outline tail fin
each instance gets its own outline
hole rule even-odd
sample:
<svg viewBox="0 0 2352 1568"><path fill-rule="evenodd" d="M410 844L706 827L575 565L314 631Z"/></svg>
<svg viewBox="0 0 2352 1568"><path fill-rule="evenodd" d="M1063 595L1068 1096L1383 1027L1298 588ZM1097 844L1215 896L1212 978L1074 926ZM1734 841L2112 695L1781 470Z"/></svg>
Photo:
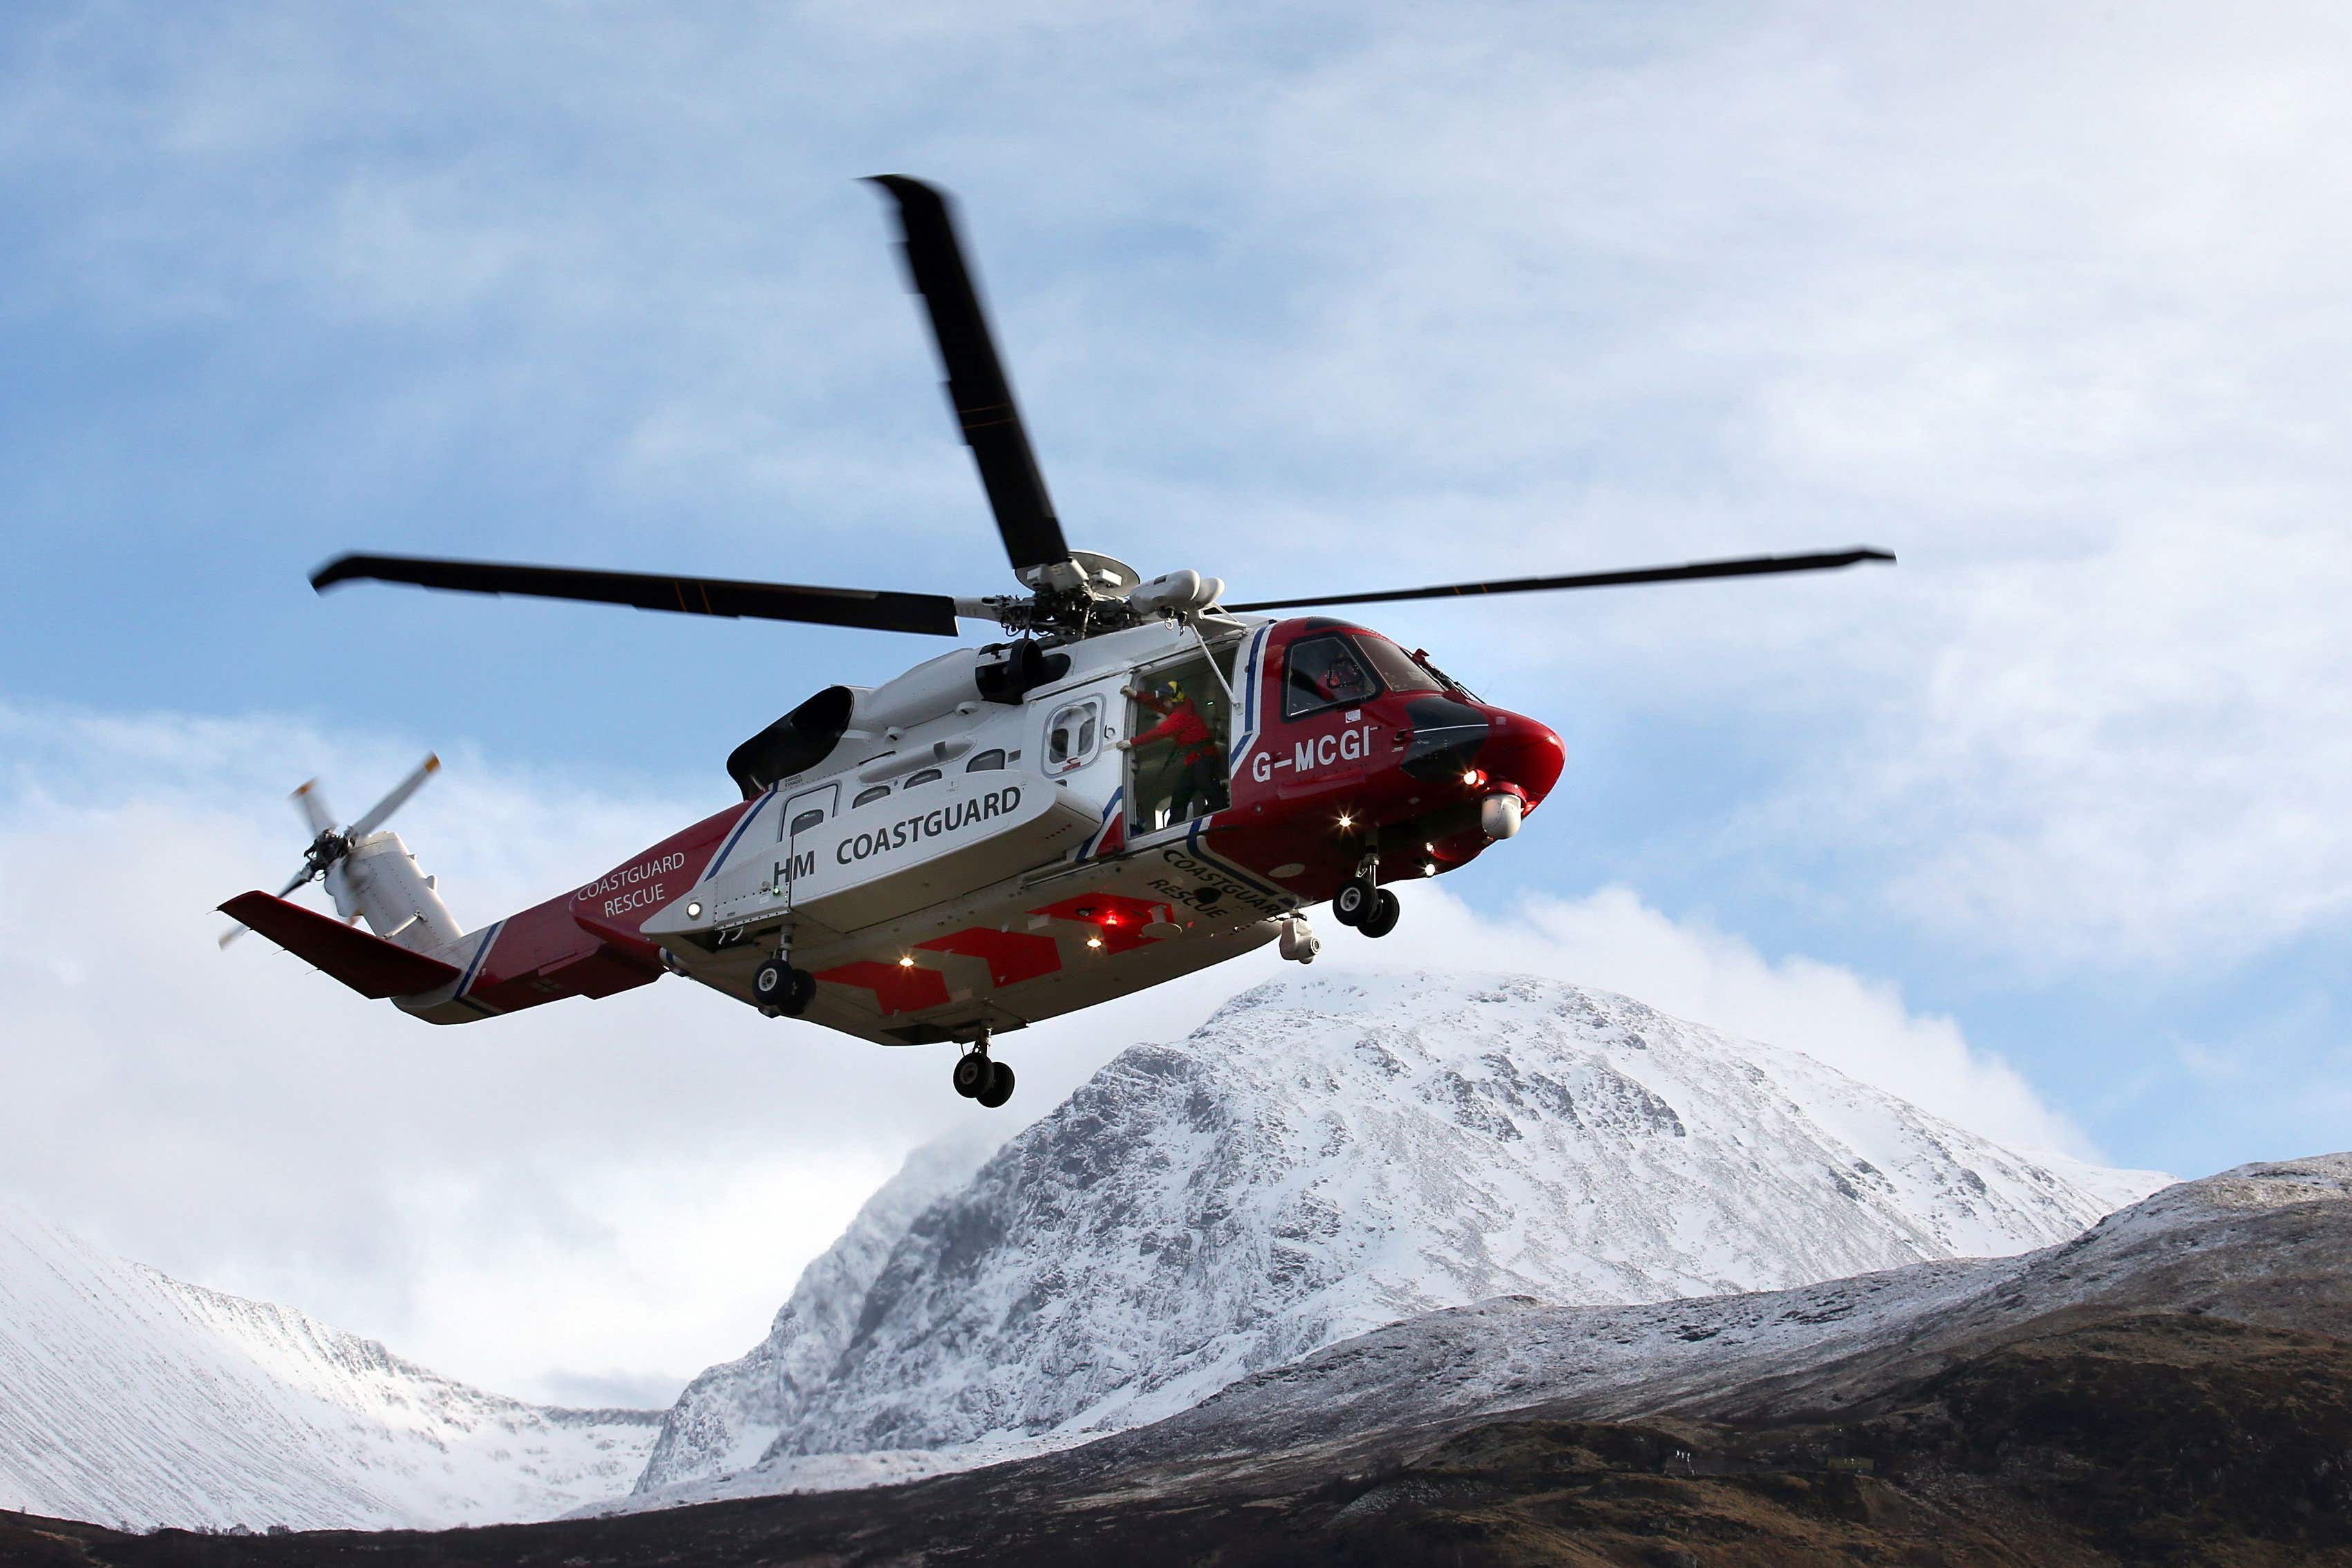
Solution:
<svg viewBox="0 0 2352 1568"><path fill-rule="evenodd" d="M383 830L351 839L345 852L326 873L326 887L341 916L363 916L376 935L404 948L425 952L446 949L464 935L438 895L436 879L425 874L397 833Z"/></svg>
<svg viewBox="0 0 2352 1568"><path fill-rule="evenodd" d="M257 890L227 900L220 909L367 998L379 999L428 992L460 978L458 967Z"/></svg>

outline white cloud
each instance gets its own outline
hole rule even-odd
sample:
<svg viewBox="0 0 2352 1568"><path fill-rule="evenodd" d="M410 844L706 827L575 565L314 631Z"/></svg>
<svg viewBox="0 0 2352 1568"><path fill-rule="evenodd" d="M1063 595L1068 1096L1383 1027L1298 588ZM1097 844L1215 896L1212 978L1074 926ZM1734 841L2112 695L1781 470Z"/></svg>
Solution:
<svg viewBox="0 0 2352 1568"><path fill-rule="evenodd" d="M944 1063L771 1023L701 988L677 984L460 1030L430 1028L352 994L256 936L218 951L218 900L252 885L276 887L297 863L303 835L283 791L315 766L346 815L415 759L411 747L265 721L116 720L17 710L0 714L17 766L0 825L0 882L19 892L0 913L0 964L12 997L8 1070L16 1124L0 1147L0 1184L117 1250L213 1286L287 1300L457 1375L530 1394L557 1371L616 1372L638 1387L685 1376L756 1339L804 1259L824 1245L904 1149L951 1124ZM464 919L478 924L585 876L697 813L660 798L613 799L458 758L397 822Z"/></svg>
<svg viewBox="0 0 2352 1568"><path fill-rule="evenodd" d="M1064 515L1080 542L1271 593L1873 540L1901 568L1841 577L1382 613L1459 674L1612 747L1575 758L1605 789L1670 798L1696 766L1731 812L1666 814L1646 862L1691 882L1772 877L1776 895L2007 975L2125 967L2168 987L2319 935L2339 940L2352 903L2352 48L2344 8L83 10L36 26L0 76L0 163L26 241L0 313L61 364L133 365L212 448L54 468L36 425L25 516L209 518L220 555L338 545L1003 588L912 307L853 174L895 166L946 180L964 196L982 273ZM423 1031L248 942L222 959L189 910L290 869L297 835L275 797L314 766L352 810L424 747L278 724L16 714L10 886L56 890L0 920L26 1020L54 1043L24 1069L54 1112L18 1145L20 1172L127 1249L219 1281L263 1285L315 1259L321 1292L298 1296L492 1381L545 1364L387 1281L460 1280L470 1259L567 1239L609 1260L653 1255L599 1219L593 1175L696 1191L719 1213L808 1184L808 1231L830 1222L823 1172L884 1157L945 1115L929 1055L818 1045L675 985L490 1029ZM2011 1136L2038 1136L2030 1094L1899 996L1668 920L1616 894L1470 929L1528 963L1844 1061ZM479 920L709 807L455 756L403 823L463 918ZM1016 1111L1047 1103L1115 1042L1198 1013L1222 980L1024 1040ZM711 715L729 683L566 646L613 709ZM107 646L147 647L119 570L67 582L61 640L105 625ZM399 612L339 621L299 688L326 700ZM482 652L421 638L398 653L423 691L496 674ZM651 1338L608 1369L626 1380L687 1369L748 1337L722 1312L680 1366ZM583 1378L602 1322L638 1321L625 1291L551 1332ZM513 1210L419 1196L459 1167ZM101 381L68 408L110 429L129 384ZM225 461L218 431L173 398L249 408ZM675 1125L708 1120L709 1160L677 1154ZM1643 852L1595 824L1594 851L1619 865Z"/></svg>
<svg viewBox="0 0 2352 1568"><path fill-rule="evenodd" d="M1784 822L1824 821L1892 846L1887 896L1926 931L2006 953L2042 974L2071 967L2227 964L2352 915L2352 642L2341 607L2352 600L2352 556L2333 522L2257 531L2202 518L2137 529L2130 538L2069 562L1991 564L1958 575L1940 610L1950 629L1913 705L1877 715L1865 739L1837 752L1775 808Z"/></svg>
<svg viewBox="0 0 2352 1568"><path fill-rule="evenodd" d="M1607 887L1579 899L1531 896L1509 912L1481 913L1437 884L1407 885L1405 921L1375 956L1438 967L1531 972L1631 996L1664 1011L1731 1034L1794 1049L1975 1131L2021 1149L2048 1149L2095 1159L2097 1152L2070 1117L2048 1104L2021 1075L1999 1056L1969 1044L1956 1019L1911 1011L1897 985L1799 956L1769 960L1748 941L1697 919L1675 921L1624 887ZM1360 940L1342 931L1330 949L1338 962L1363 962L1370 958Z"/></svg>
<svg viewBox="0 0 2352 1568"><path fill-rule="evenodd" d="M0 800L0 883L20 892L0 910L0 981L13 998L6 1066L18 1122L0 1148L0 1186L105 1245L202 1283L296 1304L446 1372L512 1392L575 1399L660 1390L754 1341L798 1272L909 1147L985 1115L950 1092L943 1052L884 1049L755 1014L705 989L671 981L596 1003L565 1002L479 1025L438 1030L355 997L257 936L218 951L218 900L290 870L303 835L283 789L317 766L340 811L352 814L414 758L406 743L263 719L127 718L0 706L0 733L16 761ZM1327 961L1522 968L1624 991L1680 1015L1804 1050L1973 1127L2027 1145L2083 1146L2006 1067L1970 1050L1950 1020L1914 1017L1893 988L1800 959L1769 964L1738 938L1668 920L1621 889L1486 918L1438 888L1413 888L1405 927L1380 947L1334 927ZM458 758L395 824L466 921L479 924L614 862L704 809L650 794L606 794ZM1267 953L1003 1040L1023 1082L998 1131L1045 1112L1125 1044L1180 1036L1277 961Z"/></svg>
<svg viewBox="0 0 2352 1568"><path fill-rule="evenodd" d="M0 1149L0 1186L103 1245L203 1284L295 1304L446 1372L508 1392L561 1399L670 1386L755 1342L797 1276L908 1149L934 1136L990 1125L1009 1135L1134 1039L1192 1028L1236 982L1210 975L1008 1038L1002 1053L1022 1076L1018 1099L995 1117L952 1094L943 1051L883 1049L804 1025L767 1019L707 989L671 980L596 1003L566 1002L474 1027L435 1028L360 998L252 935L221 952L219 900L255 885L275 889L298 864L305 833L285 791L316 768L339 814L356 815L422 748L274 720L107 716L0 706L0 736L13 764L0 786L0 883L17 892L0 910L0 983L12 998L5 1058L15 1117ZM608 793L458 756L394 822L464 923L478 925L598 873L725 800Z"/></svg>

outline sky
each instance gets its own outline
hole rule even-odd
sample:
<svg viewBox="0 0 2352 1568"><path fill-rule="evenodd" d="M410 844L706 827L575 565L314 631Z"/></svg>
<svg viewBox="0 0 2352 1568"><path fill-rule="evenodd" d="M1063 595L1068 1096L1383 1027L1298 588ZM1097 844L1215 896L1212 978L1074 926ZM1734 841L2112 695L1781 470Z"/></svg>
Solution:
<svg viewBox="0 0 2352 1568"><path fill-rule="evenodd" d="M396 824L469 925L578 883L730 798L726 751L821 685L877 682L936 649L928 640L303 582L325 558L355 548L973 594L1012 587L866 173L909 172L950 187L1069 537L1157 572L1191 565L1255 598L1872 543L1901 562L1823 576L1383 608L1369 620L1566 739L1570 771L1521 837L1416 896L1380 961L1538 968L1803 1050L2011 1142L2187 1176L2352 1144L2352 652L2348 512L2352 16L2326 5L1132 6L28 4L0 27L0 968L10 995L0 1187L103 1245L201 1282L294 1303L451 1374L537 1398L652 1401L756 1339L797 1272L914 1143L972 1125L934 1052L877 1051L670 984L466 1030L433 1030L356 998L256 939L216 951L219 899L290 875L304 836L284 794L310 776L352 816L430 748L449 764ZM1135 1039L1171 1036L1271 969L1270 954L1024 1036L1009 1130ZM1373 956L1335 928L1326 963Z"/></svg>

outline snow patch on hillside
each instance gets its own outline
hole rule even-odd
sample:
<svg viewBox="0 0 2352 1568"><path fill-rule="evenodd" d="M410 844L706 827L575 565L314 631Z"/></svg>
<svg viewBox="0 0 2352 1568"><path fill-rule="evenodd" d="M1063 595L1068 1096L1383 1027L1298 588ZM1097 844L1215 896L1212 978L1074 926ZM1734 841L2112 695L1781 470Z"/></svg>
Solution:
<svg viewBox="0 0 2352 1568"><path fill-rule="evenodd" d="M546 1518L626 1490L651 1449L659 1412L567 1409L530 1405L446 1379L298 1311L202 1289L108 1254L11 1205L0 1205L0 1505L136 1529L154 1526L428 1527Z"/></svg>

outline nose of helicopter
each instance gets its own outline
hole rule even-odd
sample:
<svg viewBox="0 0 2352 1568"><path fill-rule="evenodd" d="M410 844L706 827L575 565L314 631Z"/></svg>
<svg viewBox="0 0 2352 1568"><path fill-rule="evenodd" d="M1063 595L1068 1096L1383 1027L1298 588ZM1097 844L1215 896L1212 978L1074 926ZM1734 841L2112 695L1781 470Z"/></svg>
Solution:
<svg viewBox="0 0 2352 1568"><path fill-rule="evenodd" d="M1538 805L1556 783L1565 765L1564 746L1557 733L1539 721L1499 708L1486 709L1488 729L1476 761L1489 786L1512 785L1524 796L1526 807Z"/></svg>

